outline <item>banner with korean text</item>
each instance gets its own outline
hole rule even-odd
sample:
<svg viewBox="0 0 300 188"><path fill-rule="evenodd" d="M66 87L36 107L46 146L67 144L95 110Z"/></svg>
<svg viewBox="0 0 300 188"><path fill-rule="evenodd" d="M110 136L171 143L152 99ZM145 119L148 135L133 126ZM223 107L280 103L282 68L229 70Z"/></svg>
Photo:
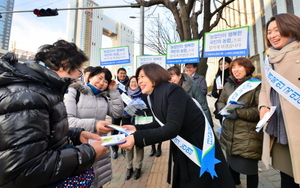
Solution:
<svg viewBox="0 0 300 188"><path fill-rule="evenodd" d="M120 46L122 47L106 48L101 48L100 51L100 65L103 66L108 65L125 64L130 63L130 57L129 50L129 46Z"/></svg>
<svg viewBox="0 0 300 188"><path fill-rule="evenodd" d="M221 31L211 32L205 33L204 44L204 57L215 57L236 56L248 56L249 46L249 26L245 26L243 27Z"/></svg>
<svg viewBox="0 0 300 188"><path fill-rule="evenodd" d="M136 60L137 66L138 67L139 67L144 64L154 63L157 64L161 65L164 68L166 68L166 55L148 55L146 56L137 56Z"/></svg>
<svg viewBox="0 0 300 188"><path fill-rule="evenodd" d="M169 64L175 64L194 63L199 63L200 59L199 50L199 40L191 40L193 41L189 41L174 43L167 44L167 58L166 63Z"/></svg>

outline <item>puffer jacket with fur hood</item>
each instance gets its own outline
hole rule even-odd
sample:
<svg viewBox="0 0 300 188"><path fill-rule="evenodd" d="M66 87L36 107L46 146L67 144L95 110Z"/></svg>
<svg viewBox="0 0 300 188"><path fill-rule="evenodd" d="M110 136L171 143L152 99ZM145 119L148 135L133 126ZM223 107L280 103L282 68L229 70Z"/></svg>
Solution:
<svg viewBox="0 0 300 188"><path fill-rule="evenodd" d="M95 95L92 91L89 86L84 85L81 81L70 85L67 93L65 94L64 99L68 115L68 120L71 127L79 127L83 128L87 131L97 133L95 129L96 123L99 121L103 121L106 119L106 115L116 118L122 117L124 108L122 99L117 89L113 89L108 91L105 91L99 94ZM92 187L100 187L112 179L112 172L110 158L110 150L107 150L106 154L97 159L93 165L95 172L95 178ZM77 103L76 98L77 91L80 92L79 99Z"/></svg>

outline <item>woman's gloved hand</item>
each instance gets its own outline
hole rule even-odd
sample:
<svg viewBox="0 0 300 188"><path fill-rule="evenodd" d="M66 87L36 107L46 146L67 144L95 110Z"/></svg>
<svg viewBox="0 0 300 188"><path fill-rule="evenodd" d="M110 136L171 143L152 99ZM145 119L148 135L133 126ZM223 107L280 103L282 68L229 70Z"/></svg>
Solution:
<svg viewBox="0 0 300 188"><path fill-rule="evenodd" d="M239 117L237 113L236 109L232 110L227 110L227 112L231 113L227 116L226 117L226 118L234 120L238 118Z"/></svg>

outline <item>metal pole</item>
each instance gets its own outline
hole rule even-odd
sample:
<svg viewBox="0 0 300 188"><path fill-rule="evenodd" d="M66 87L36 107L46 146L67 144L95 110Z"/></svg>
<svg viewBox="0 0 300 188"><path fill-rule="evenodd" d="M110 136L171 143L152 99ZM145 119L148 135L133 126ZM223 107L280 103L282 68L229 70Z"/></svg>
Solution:
<svg viewBox="0 0 300 188"><path fill-rule="evenodd" d="M144 8L142 5L140 8L140 55L144 55Z"/></svg>

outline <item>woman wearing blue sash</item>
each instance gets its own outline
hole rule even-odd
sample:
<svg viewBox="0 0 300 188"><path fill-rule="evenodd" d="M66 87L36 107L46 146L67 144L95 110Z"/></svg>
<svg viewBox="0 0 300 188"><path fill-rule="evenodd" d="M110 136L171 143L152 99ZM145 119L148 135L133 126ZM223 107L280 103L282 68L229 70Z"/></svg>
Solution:
<svg viewBox="0 0 300 188"><path fill-rule="evenodd" d="M270 163L270 155L272 158L272 166L276 169L280 170L282 188L299 188L300 178L300 149L299 145L300 141L299 114L300 94L299 90L300 86L300 18L291 14L278 14L270 19L266 26L266 43L269 48L269 55L262 67L262 90L260 94L259 101L260 117L261 119L271 106L276 106L276 109L264 131L263 154L263 161L268 168Z"/></svg>
<svg viewBox="0 0 300 188"><path fill-rule="evenodd" d="M241 187L240 174L247 174L247 188L257 188L258 184L258 162L261 158L262 150L262 133L256 133L256 125L259 121L258 100L260 89L260 83L248 90L244 89L244 83L252 85L251 80L255 68L249 58L237 58L230 63L229 70L231 75L228 79L219 98L217 105L219 111L226 106L226 105L234 96L237 102L243 102L245 106L229 111L231 112L228 116L224 116L223 125L220 141L221 147L225 150L231 174L237 187Z"/></svg>
<svg viewBox="0 0 300 188"><path fill-rule="evenodd" d="M179 136L195 146L201 149L203 145L204 131L206 127L204 115L190 96L181 86L173 83L169 83L170 77L169 73L159 65L155 64L145 64L138 68L136 72L138 79L138 83L143 93L148 95L150 109L152 110L154 119L152 123L141 125L127 125L123 127L136 132L132 135L125 138L126 142L118 146L125 149L130 149L134 146L142 147L156 143L172 139ZM173 174L172 187L185 187L194 188L198 187L213 188L230 188L235 187L219 144L216 140L215 145L215 158L219 160L212 171L216 171L217 177L205 171L200 177L200 168L174 143L170 141L170 157L169 161L168 182L170 183L171 164L173 160ZM214 134L210 135L215 138Z"/></svg>

